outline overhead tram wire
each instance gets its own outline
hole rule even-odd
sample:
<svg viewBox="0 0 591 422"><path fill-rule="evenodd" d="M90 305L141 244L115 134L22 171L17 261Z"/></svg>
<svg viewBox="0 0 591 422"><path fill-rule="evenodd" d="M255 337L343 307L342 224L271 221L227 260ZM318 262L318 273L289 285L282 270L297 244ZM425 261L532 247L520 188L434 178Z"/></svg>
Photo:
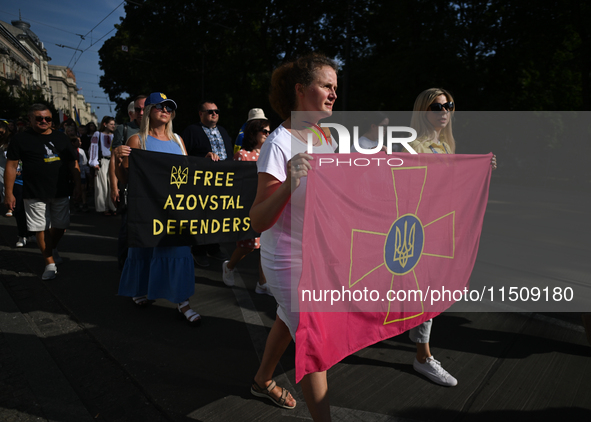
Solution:
<svg viewBox="0 0 591 422"><path fill-rule="evenodd" d="M57 27L26 17L27 21L33 22L50 28L59 30L70 34L75 35L81 38L81 40L76 48L59 44L53 44L62 48L67 48L71 49L76 50L73 54L73 55L69 62L67 68L76 54L77 51L83 52L87 50L82 50L78 48L84 38L89 34L83 35L65 30L61 28ZM20 18L20 15L16 15L16 14L5 11L0 10L0 12L8 14L8 15L17 16ZM121 5L118 5L105 19L117 9ZM99 24L103 22L101 21Z"/></svg>
<svg viewBox="0 0 591 422"><path fill-rule="evenodd" d="M114 8L111 12L83 36L79 35L81 39L79 44L77 47L77 49L85 38L86 37L103 22L122 5L126 2L122 1L119 5ZM74 64L70 69L73 70L73 68L76 64L79 59L82 55L87 49L80 53ZM69 67L72 62L72 61L76 55L75 51L67 67ZM99 39L100 42L100 39L104 38L104 36ZM112 30L107 33L107 34L111 32L112 32ZM93 44L95 43L91 43L91 47Z"/></svg>
<svg viewBox="0 0 591 422"><path fill-rule="evenodd" d="M79 48L81 44L84 39L81 35L81 37L79 43L75 49L74 47L74 50L81 51L80 55L82 55L83 51L82 52ZM74 51L73 55L68 64L66 67L69 68L70 66L70 64L74 58L76 54L76 51Z"/></svg>
<svg viewBox="0 0 591 422"><path fill-rule="evenodd" d="M112 11L88 32L84 37L88 36L91 32L95 29L105 20L113 13L122 5L126 2L124 1L122 1L119 5L115 7Z"/></svg>
<svg viewBox="0 0 591 422"><path fill-rule="evenodd" d="M82 54L87 51L91 47L97 43L105 37L116 29L118 28L114 28L105 34L100 38L91 44L84 50L79 55L71 69L72 71Z"/></svg>
<svg viewBox="0 0 591 422"><path fill-rule="evenodd" d="M100 84L96 81L89 81L85 80L77 79L77 82L80 82L93 84L97 85Z"/></svg>

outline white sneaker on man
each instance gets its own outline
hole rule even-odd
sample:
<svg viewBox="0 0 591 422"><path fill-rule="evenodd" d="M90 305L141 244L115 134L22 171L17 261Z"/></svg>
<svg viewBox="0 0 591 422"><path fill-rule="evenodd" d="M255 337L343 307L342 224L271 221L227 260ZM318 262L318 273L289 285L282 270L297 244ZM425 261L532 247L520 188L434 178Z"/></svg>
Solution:
<svg viewBox="0 0 591 422"><path fill-rule="evenodd" d="M53 279L56 277L57 273L57 268L56 264L48 264L45 268L44 272L42 276L42 280L46 280Z"/></svg>
<svg viewBox="0 0 591 422"><path fill-rule="evenodd" d="M430 356L425 363L421 364L415 357L413 367L416 371L430 379L432 381L440 385L452 387L457 385L457 380L452 376L444 369L442 367L439 361L435 360L433 356Z"/></svg>
<svg viewBox="0 0 591 422"><path fill-rule="evenodd" d="M26 237L19 237L16 243L16 247L19 248L24 247L26 245L27 241Z"/></svg>
<svg viewBox="0 0 591 422"><path fill-rule="evenodd" d="M229 260L225 261L224 261L222 266L223 272L222 278L224 283L228 286L230 287L234 286L235 282L234 277L234 270L230 270L227 266L230 261Z"/></svg>

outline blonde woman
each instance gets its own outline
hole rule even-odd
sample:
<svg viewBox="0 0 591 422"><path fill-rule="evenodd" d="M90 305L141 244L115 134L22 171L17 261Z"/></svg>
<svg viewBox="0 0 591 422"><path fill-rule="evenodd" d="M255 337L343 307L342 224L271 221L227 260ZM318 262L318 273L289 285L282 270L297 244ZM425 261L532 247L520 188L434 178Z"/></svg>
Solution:
<svg viewBox="0 0 591 422"><path fill-rule="evenodd" d="M191 325L199 325L202 317L190 308L189 299L194 293L195 282L193 261L189 245L178 247L130 248L121 276L118 295L131 297L136 305L142 307L150 304L152 300L163 298L178 304L177 309ZM129 138L126 146L118 149L116 160L123 158L120 174L123 184L127 183L128 157L133 149L137 149L181 155L187 155L183 139L172 132L172 121L175 117L176 103L161 93L153 93L146 99L144 113L140 126L139 133Z"/></svg>
<svg viewBox="0 0 591 422"><path fill-rule="evenodd" d="M417 131L417 139L409 144L418 153L455 154L456 146L452 131L452 119L455 109L454 99L448 91L438 88L431 88L422 92L416 99L411 120L411 127ZM438 384L451 387L457 385L457 380L444 369L439 361L435 360L430 351L429 342L432 323L431 319L410 330L409 335L411 341L415 342L417 351L413 366L416 371L424 375L432 381ZM496 169L496 156L492 155L491 168Z"/></svg>

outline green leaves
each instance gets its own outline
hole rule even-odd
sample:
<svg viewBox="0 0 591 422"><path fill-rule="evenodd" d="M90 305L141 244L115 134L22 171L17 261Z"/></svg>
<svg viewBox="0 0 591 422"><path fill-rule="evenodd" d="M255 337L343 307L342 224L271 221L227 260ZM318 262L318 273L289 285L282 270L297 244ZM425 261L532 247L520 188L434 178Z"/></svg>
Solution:
<svg viewBox="0 0 591 422"><path fill-rule="evenodd" d="M175 125L182 128L198 119L196 105L203 97L215 101L222 111L220 123L235 135L250 108L259 107L275 119L267 99L270 76L273 69L283 61L311 51L319 51L337 59L341 65L337 109L375 109L410 110L419 91L438 85L452 91L457 98L458 107L463 110L565 110L588 109L591 105L591 69L590 5L572 0L526 3L517 0L455 1L399 0L395 1L349 0L338 2L323 0L310 1L264 0L241 1L167 0L126 3L126 15L115 34L100 50L101 66L106 74L100 84L124 111L130 96L157 91L164 92L180 104ZM128 47L127 53L121 49L122 44Z"/></svg>

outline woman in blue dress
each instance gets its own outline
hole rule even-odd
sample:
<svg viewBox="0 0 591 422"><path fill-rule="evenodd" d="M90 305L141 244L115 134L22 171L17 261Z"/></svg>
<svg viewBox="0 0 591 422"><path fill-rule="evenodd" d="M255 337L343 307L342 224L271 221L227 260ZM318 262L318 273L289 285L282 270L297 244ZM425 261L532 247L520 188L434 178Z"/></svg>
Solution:
<svg viewBox="0 0 591 422"><path fill-rule="evenodd" d="M195 283L193 261L189 245L178 247L129 248L129 254L122 272L118 294L122 296L130 296L136 305L143 306L150 304L152 300L163 298L178 304L177 309L191 325L199 325L202 317L190 308L189 298L194 294ZM176 103L161 93L152 93L146 100L144 113L138 134L129 138L126 149L121 147L118 159L123 159L119 174L124 177L123 183L127 183L128 156L133 148L173 154L186 155L186 150L182 138L172 132L172 121L175 117Z"/></svg>

